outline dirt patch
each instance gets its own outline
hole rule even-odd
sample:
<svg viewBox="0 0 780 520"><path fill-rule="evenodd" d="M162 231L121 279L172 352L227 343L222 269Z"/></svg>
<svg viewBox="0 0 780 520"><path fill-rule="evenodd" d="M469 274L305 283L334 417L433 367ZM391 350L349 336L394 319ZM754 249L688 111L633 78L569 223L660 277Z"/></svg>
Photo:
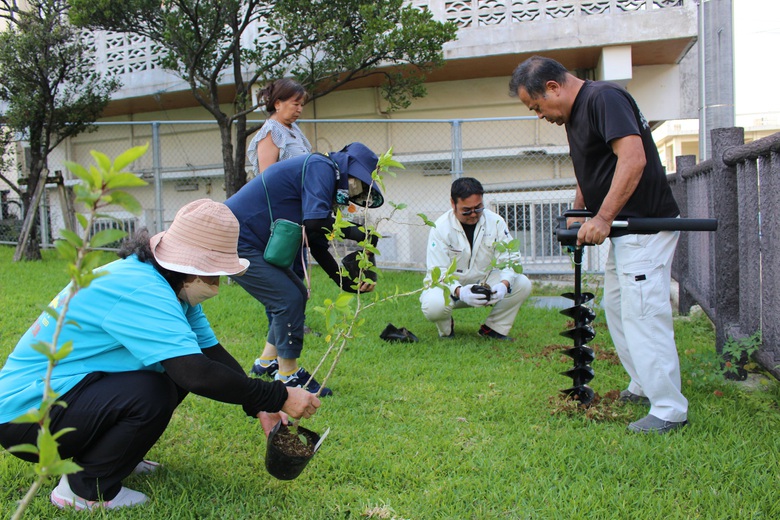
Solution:
<svg viewBox="0 0 780 520"><path fill-rule="evenodd" d="M589 405L583 405L578 401L563 394L554 395L549 398L549 402L551 406L551 415L561 414L569 416L583 416L588 419L599 422L629 421L633 416L634 411L625 403L618 400L620 394L620 390L610 390L602 396L597 392Z"/></svg>
<svg viewBox="0 0 780 520"><path fill-rule="evenodd" d="M312 457L317 438L315 433L305 429L289 428L285 425L281 425L278 431L272 440L273 445L288 456L299 457Z"/></svg>

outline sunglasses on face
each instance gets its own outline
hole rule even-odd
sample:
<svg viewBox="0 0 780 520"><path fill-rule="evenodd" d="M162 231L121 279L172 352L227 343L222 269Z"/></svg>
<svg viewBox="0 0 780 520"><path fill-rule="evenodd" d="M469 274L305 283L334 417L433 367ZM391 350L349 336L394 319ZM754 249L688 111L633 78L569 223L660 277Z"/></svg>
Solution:
<svg viewBox="0 0 780 520"><path fill-rule="evenodd" d="M479 214L483 212L485 208L481 205L479 206L471 209L465 210L460 211L461 215L466 216L468 216L474 213Z"/></svg>

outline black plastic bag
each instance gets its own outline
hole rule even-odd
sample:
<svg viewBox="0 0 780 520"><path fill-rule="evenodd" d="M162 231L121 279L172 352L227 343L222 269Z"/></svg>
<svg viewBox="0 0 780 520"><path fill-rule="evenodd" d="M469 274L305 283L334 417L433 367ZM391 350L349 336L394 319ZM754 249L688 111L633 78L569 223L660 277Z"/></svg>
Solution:
<svg viewBox="0 0 780 520"><path fill-rule="evenodd" d="M400 328L396 328L393 324L389 323L380 335L380 338L389 342L400 342L411 343L419 341L417 337L410 331L404 327Z"/></svg>

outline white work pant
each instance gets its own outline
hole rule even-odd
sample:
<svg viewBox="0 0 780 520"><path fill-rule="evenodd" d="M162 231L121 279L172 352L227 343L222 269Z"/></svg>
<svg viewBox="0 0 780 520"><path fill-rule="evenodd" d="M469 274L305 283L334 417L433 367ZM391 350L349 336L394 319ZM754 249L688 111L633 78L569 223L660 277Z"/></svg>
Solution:
<svg viewBox="0 0 780 520"><path fill-rule="evenodd" d="M530 294L532 289L531 281L525 275L515 274L510 282L511 292L493 306L491 311L485 322L488 327L501 334L508 335L520 307ZM471 308L461 301L450 298L448 303L445 303L443 290L438 287L433 287L422 292L420 299L422 311L425 317L436 325L440 336L448 336L451 332L451 316L453 309ZM488 277L487 284L493 286L501 281L501 272L494 272Z"/></svg>
<svg viewBox="0 0 780 520"><path fill-rule="evenodd" d="M688 400L681 394L681 381L679 359L674 338L672 311L670 296L671 265L680 232L666 231L648 235L633 234L612 238L605 270L604 305L608 327L619 358L631 379L628 388L632 393L649 398L651 405L649 413L665 421L681 422L687 419Z"/></svg>

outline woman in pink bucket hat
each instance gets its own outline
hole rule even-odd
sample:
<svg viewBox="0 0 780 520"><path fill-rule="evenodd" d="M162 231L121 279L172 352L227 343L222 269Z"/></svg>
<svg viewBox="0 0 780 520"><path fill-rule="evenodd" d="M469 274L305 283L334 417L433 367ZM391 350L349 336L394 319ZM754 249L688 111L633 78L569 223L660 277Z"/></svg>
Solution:
<svg viewBox="0 0 780 520"><path fill-rule="evenodd" d="M286 413L293 417L310 417L321 404L309 391L247 377L239 364L218 341L199 303L219 293L219 276L238 276L248 268L250 262L237 255L239 223L225 204L203 198L181 207L169 229L150 237L145 229L124 243L119 259L99 269L105 273L72 297L67 314L68 323L62 328L57 344L73 341L73 351L53 368L51 385L68 407L55 406L51 413L51 430L76 429L60 437L60 455L80 465L82 470L62 477L50 499L59 508L92 509L141 505L149 499L145 494L123 487L121 481L132 473L148 473L159 465L143 458L165 430L176 407L189 392L226 403L240 404L247 415L260 418L266 431ZM36 442L38 424L10 422L40 404L43 389L41 380L47 369L47 359L32 348L37 342L52 340L56 322L44 312L21 338L0 372L0 444L7 447ZM49 306L60 310L69 290L66 286ZM35 462L37 455L15 452L21 458Z"/></svg>

